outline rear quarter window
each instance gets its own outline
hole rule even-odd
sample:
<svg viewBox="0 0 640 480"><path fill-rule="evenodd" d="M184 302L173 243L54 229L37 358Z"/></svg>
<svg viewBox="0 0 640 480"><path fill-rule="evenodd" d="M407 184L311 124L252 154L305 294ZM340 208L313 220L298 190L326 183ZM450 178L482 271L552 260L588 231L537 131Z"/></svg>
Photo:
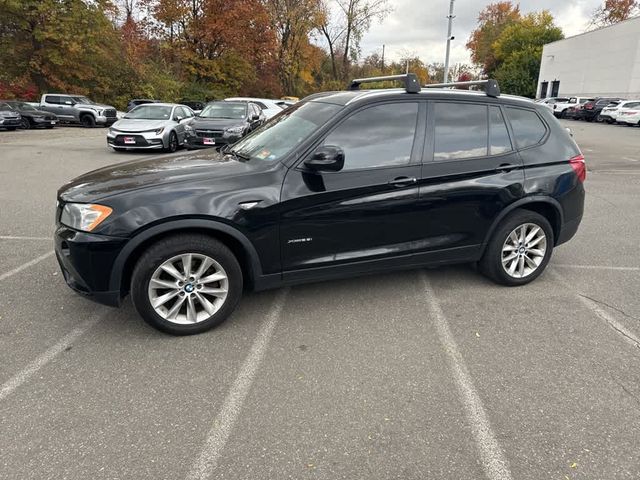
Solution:
<svg viewBox="0 0 640 480"><path fill-rule="evenodd" d="M517 108L506 107L506 111L513 130L516 146L521 149L533 146L539 144L544 138L547 132L546 126L539 116L534 111Z"/></svg>

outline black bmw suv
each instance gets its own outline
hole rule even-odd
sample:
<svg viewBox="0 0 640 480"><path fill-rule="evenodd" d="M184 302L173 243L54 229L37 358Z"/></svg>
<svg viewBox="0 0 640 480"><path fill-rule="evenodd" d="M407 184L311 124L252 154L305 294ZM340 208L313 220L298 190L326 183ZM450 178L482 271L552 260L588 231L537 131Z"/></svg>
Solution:
<svg viewBox="0 0 640 480"><path fill-rule="evenodd" d="M359 91L363 79L354 81L350 91L316 94L287 109L231 147L175 156L136 160L97 170L71 181L58 191L56 253L66 281L73 289L100 302L116 307L130 291L135 307L147 323L172 334L196 334L219 324L234 310L244 289L259 290L304 282L428 265L477 262L481 272L501 284L513 286L528 284L543 272L555 247L574 237L583 216L585 161L573 139L547 108L522 98L500 95L496 81L483 81L486 92L420 88L413 74L391 78L405 80L405 89Z"/></svg>

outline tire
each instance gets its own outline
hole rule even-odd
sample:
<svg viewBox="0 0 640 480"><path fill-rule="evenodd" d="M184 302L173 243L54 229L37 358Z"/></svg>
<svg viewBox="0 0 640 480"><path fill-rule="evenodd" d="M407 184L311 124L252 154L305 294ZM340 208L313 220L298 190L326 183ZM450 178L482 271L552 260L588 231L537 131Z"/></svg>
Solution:
<svg viewBox="0 0 640 480"><path fill-rule="evenodd" d="M48 125L44 127L47 129L52 129L55 127L52 125Z"/></svg>
<svg viewBox="0 0 640 480"><path fill-rule="evenodd" d="M32 126L31 122L28 118L24 117L23 117L21 121L21 128L27 130L31 128L32 128Z"/></svg>
<svg viewBox="0 0 640 480"><path fill-rule="evenodd" d="M555 242L553 230L548 220L540 214L531 211L518 209L513 212L498 225L489 242L479 264L480 270L483 274L499 284L510 286L519 286L527 284L536 279L545 269L551 257ZM532 237L532 242L538 240L537 248L528 248L524 245L524 251L518 250L519 241L518 230L524 226L527 237L533 233L535 229L539 229L538 234ZM503 267L503 257L511 257L511 255L518 255L512 260L508 259ZM514 260L516 265L512 275L506 270L514 265ZM522 256L523 252L527 252L526 256ZM531 264L525 259L530 258ZM515 242L515 249L511 244ZM539 246L544 245L544 250ZM533 264L537 265L534 270ZM542 241L537 239L543 237ZM513 234L517 234L514 239Z"/></svg>
<svg viewBox="0 0 640 480"><path fill-rule="evenodd" d="M243 288L243 277L241 268L236 258L230 249L216 239L204 235L184 234L166 238L152 245L139 259L134 269L131 282L131 293L134 306L145 322L157 329L173 335L188 335L202 333L222 323L234 310L241 297ZM156 310L151 302L171 293L175 294L158 305ZM185 276L185 260L191 258L191 276ZM212 263L202 272L198 271L203 264L206 257ZM173 266L173 275L160 267L168 265ZM200 283L199 280L210 278L209 282ZM193 310L189 313L189 306L193 306ZM208 307L201 299L209 302Z"/></svg>
<svg viewBox="0 0 640 480"><path fill-rule="evenodd" d="M87 128L91 128L95 127L96 124L95 119L91 114L85 114L80 117L80 121L83 127Z"/></svg>
<svg viewBox="0 0 640 480"><path fill-rule="evenodd" d="M169 136L168 145L164 149L165 152L171 153L175 152L178 148L178 139L176 134L173 130Z"/></svg>

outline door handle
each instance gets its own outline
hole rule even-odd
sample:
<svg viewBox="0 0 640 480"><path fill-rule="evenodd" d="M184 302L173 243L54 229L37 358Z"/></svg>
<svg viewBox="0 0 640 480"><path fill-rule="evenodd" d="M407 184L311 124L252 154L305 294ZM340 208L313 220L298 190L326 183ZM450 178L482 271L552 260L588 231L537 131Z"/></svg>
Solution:
<svg viewBox="0 0 640 480"><path fill-rule="evenodd" d="M408 177L404 176L402 177L398 177L388 182L388 184L396 187L400 187L412 185L416 183L417 183L417 179L414 177Z"/></svg>
<svg viewBox="0 0 640 480"><path fill-rule="evenodd" d="M517 166L512 164L502 164L495 168L496 173L497 172L502 172L506 173L517 168Z"/></svg>

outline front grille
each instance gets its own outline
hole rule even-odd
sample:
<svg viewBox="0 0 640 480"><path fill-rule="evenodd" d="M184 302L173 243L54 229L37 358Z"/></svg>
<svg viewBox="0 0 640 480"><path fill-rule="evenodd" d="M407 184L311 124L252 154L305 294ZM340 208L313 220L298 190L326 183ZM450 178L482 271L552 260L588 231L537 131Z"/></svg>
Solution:
<svg viewBox="0 0 640 480"><path fill-rule="evenodd" d="M106 109L104 112L105 117L110 117L114 118L117 116L116 111L115 109Z"/></svg>
<svg viewBox="0 0 640 480"><path fill-rule="evenodd" d="M205 138L222 138L223 136L223 130L196 130L196 134L198 137Z"/></svg>
<svg viewBox="0 0 640 480"><path fill-rule="evenodd" d="M139 135L117 135L114 140L113 144L117 146L148 146L149 144L143 136ZM130 138L135 138L135 144L131 143L125 143L124 139L125 137Z"/></svg>

